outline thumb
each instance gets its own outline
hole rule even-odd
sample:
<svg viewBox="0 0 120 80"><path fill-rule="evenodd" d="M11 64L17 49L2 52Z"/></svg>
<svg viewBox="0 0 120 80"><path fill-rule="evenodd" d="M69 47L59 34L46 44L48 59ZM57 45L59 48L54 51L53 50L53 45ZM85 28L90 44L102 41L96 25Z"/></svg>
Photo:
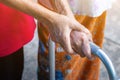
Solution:
<svg viewBox="0 0 120 80"><path fill-rule="evenodd" d="M76 22L76 23L73 27L72 25L72 30L79 31L84 31L86 28L81 24L77 21Z"/></svg>

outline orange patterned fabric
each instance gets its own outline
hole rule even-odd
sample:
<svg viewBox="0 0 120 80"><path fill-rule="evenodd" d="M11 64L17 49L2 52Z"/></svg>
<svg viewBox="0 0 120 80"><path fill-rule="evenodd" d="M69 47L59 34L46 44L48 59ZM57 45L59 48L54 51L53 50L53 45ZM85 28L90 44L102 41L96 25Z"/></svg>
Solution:
<svg viewBox="0 0 120 80"><path fill-rule="evenodd" d="M62 78L58 80L99 80L99 74L100 64L100 60L97 58L94 59L96 60L90 61L86 58L82 58L77 54L68 54L61 48L59 44L56 44L56 49L55 47L56 53L55 55L56 59L56 77L57 75L57 71L61 72L61 76ZM48 51L48 43L49 33L47 27L48 25L46 26L42 24L39 21L38 26L39 40L40 38L39 45L38 60L39 68L40 72L39 77L41 77L40 80L49 80L49 68ZM95 18L86 16L75 15L76 19L87 28L89 29L93 36L93 40L98 46L102 47L104 35L104 29L106 17L106 12L105 12L100 16Z"/></svg>

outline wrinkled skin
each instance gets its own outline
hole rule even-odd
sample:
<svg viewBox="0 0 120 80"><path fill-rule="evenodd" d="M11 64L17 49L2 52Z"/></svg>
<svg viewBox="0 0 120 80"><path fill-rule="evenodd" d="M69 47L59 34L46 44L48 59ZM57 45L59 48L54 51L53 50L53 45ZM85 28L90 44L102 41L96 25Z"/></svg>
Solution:
<svg viewBox="0 0 120 80"><path fill-rule="evenodd" d="M66 51L69 53L74 53L74 50L72 48L70 38L70 34L72 30L83 31L83 29L85 29L80 23L79 25L79 21L78 23L75 19L70 19L66 16L62 15L61 14L59 18L55 17L57 18L55 22L54 20L54 23L50 25L49 26L49 30L52 40L60 44L65 50Z"/></svg>
<svg viewBox="0 0 120 80"><path fill-rule="evenodd" d="M71 33L71 41L72 47L76 53L79 53L81 57L85 57L85 56L89 59L91 60L92 59L90 46L89 43L91 40L88 39L86 34L84 32L80 32L74 31L72 32Z"/></svg>
<svg viewBox="0 0 120 80"><path fill-rule="evenodd" d="M92 36L88 29L87 29L77 21L74 17L74 15L69 7L68 2L67 4L67 0L51 0L52 5L54 9L54 11L55 11L60 14L62 15L56 16L56 17L54 21L49 27L49 31L53 41L57 42L58 43L63 47L66 52L71 53L79 53L81 57L85 57L85 55L88 59L92 59L90 47L89 42L92 41Z"/></svg>
<svg viewBox="0 0 120 80"><path fill-rule="evenodd" d="M85 55L88 59L92 60L93 58L92 54L91 56L91 51L89 43L92 42L92 36L88 29L87 30L83 25L81 25L78 27L84 27L84 28L81 29L83 30L79 31L72 31L70 34L70 40L72 48L73 49L75 53L79 53L81 57L85 57ZM55 7L57 12L61 14L63 14L67 16L72 19L75 19L73 14L71 10L67 8L70 6L67 4L67 0L55 0L54 4L55 6L53 7ZM65 6L68 6L66 9Z"/></svg>

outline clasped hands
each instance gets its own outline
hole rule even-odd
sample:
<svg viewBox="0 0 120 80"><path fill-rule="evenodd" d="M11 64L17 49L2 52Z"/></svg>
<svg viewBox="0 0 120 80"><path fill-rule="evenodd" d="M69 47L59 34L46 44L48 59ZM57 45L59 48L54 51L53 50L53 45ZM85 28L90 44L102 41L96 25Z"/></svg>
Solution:
<svg viewBox="0 0 120 80"><path fill-rule="evenodd" d="M55 15L54 19L51 25L49 25L49 30L52 40L55 41L55 42L60 44L67 53L76 53L80 54L81 57L86 57L91 60L92 58L93 60L93 56L91 55L91 51L89 43L92 41L92 36L88 29L86 28L75 19L73 14L71 10L67 8L68 6L69 5L64 4L65 2L63 4L62 0L56 0L55 4L55 8L56 8L57 15ZM66 5L67 7L65 7Z"/></svg>

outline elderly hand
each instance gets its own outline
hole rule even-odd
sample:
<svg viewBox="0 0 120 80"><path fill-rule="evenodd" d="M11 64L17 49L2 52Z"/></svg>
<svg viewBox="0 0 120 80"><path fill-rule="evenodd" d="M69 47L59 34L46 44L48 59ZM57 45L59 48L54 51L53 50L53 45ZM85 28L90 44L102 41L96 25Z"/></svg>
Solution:
<svg viewBox="0 0 120 80"><path fill-rule="evenodd" d="M75 52L79 54L80 54L81 57L85 57L85 56L89 59L93 59L92 54L91 56L91 51L89 43L92 41L92 36L88 29L84 27L84 26L79 23L79 26L78 27L82 28L81 31L77 31L73 30L72 31L70 34L70 40L72 48L74 51ZM54 5L55 8L58 13L68 16L70 19L75 21L74 15L73 14L70 8L69 7L68 2L67 4L67 0L55 0ZM78 24L78 23L76 20L77 24Z"/></svg>
<svg viewBox="0 0 120 80"><path fill-rule="evenodd" d="M85 57L85 55L88 59L92 60L93 58L91 54L90 44L89 46L90 41L92 41L92 38L90 33L88 32L87 34L81 31L81 32L76 31L72 31L71 34L71 42L73 50L77 53L80 54L81 57Z"/></svg>
<svg viewBox="0 0 120 80"><path fill-rule="evenodd" d="M60 15L62 14L55 16L52 23L50 25L49 23L49 28L48 26L49 30L52 40L58 43L63 47L66 52L70 53L74 53L74 50L72 48L70 39L70 35L71 31L75 31L73 30L78 31L83 31L85 28L74 19L72 19L64 15Z"/></svg>
<svg viewBox="0 0 120 80"><path fill-rule="evenodd" d="M49 25L49 30L52 40L58 43L63 47L66 52L71 53L81 53L79 54L83 57L85 56L89 58L90 60L91 56L91 52L90 49L89 42L92 41L91 33L87 30L89 29L87 29L77 21L76 20L74 17L74 16L67 2L67 0L51 0L52 6L53 6L55 11L60 14L53 14L52 21L53 22L50 22L46 20L49 24L46 25Z"/></svg>

